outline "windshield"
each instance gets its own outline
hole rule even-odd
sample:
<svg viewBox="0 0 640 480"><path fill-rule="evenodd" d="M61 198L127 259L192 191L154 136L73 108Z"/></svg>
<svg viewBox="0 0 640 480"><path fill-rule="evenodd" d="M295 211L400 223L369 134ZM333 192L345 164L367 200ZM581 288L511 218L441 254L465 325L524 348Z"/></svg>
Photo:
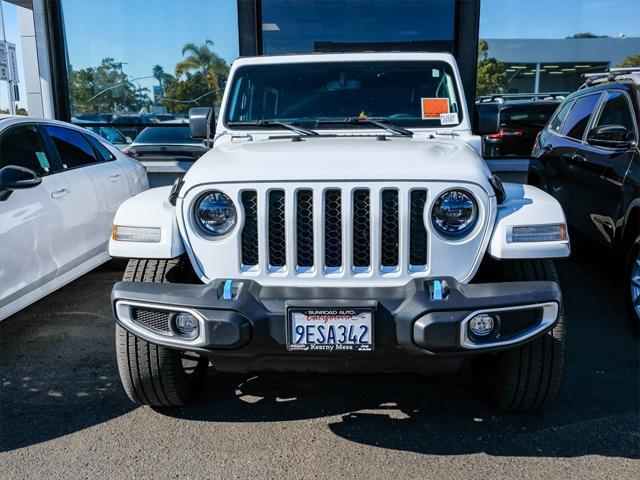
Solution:
<svg viewBox="0 0 640 480"><path fill-rule="evenodd" d="M190 135L190 130L188 126L180 127L148 127L141 132L135 139L135 143L177 144L201 144L202 140L192 138Z"/></svg>
<svg viewBox="0 0 640 480"><path fill-rule="evenodd" d="M350 62L302 63L263 65L250 65L238 68L233 79L224 123L233 123L233 128L254 127L260 120L271 120L294 123L311 128L354 128L353 124L331 122L349 119L383 119L400 126L429 128L458 125L463 119L452 69L448 63L439 61L407 61L403 62Z"/></svg>

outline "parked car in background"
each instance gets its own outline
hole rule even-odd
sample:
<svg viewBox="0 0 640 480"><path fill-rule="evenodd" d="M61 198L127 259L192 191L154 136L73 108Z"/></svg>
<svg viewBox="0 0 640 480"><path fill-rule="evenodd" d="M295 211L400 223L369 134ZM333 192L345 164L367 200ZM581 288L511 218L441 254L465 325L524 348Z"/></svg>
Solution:
<svg viewBox="0 0 640 480"><path fill-rule="evenodd" d="M151 124L157 123L155 116L151 114L123 113L113 114L109 123L115 124L113 126L123 133L126 137L134 138L147 126Z"/></svg>
<svg viewBox="0 0 640 480"><path fill-rule="evenodd" d="M81 126L94 133L99 135L121 150L128 146L132 141L131 137L126 136L119 130L113 127L103 125L89 121L77 118L72 118L72 123L75 125Z"/></svg>
<svg viewBox="0 0 640 480"><path fill-rule="evenodd" d="M512 156L523 157L529 157L537 135L545 125L567 94L563 93L539 94L515 94L495 95L487 97L479 97L478 102L492 101L499 103L500 113L500 127L499 132L483 136L483 154L485 158L508 157Z"/></svg>
<svg viewBox="0 0 640 480"><path fill-rule="evenodd" d="M61 122L25 117L5 117L0 120L0 320L14 313L108 260L107 243L111 235L113 218L116 210L123 201L148 188L146 173L139 163L123 154L101 137L80 127Z"/></svg>
<svg viewBox="0 0 640 480"><path fill-rule="evenodd" d="M152 187L170 185L179 177L183 176L193 163L197 159L207 151L203 141L191 137L188 124L178 126L174 123L167 123L160 126L147 127L134 139L133 143L123 150L124 153L141 162L149 174L149 182Z"/></svg>
<svg viewBox="0 0 640 480"><path fill-rule="evenodd" d="M92 132L97 134L104 138L117 147L121 150L128 146L128 145L132 143L132 139L130 137L126 136L120 131L114 127L102 126L86 126L85 128Z"/></svg>
<svg viewBox="0 0 640 480"><path fill-rule="evenodd" d="M562 204L571 227L598 245L609 247L620 254L624 264L624 298L629 308L629 313L636 326L640 326L640 153L638 148L640 117L640 68L632 69L613 69L608 73L589 76L584 86L567 97L547 126L542 131L534 146L529 178L531 183L544 189L555 197Z"/></svg>

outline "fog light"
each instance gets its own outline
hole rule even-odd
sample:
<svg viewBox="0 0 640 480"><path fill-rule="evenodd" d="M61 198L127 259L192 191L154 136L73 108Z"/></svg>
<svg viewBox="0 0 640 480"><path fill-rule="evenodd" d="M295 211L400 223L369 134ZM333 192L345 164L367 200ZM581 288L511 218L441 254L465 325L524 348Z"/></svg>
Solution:
<svg viewBox="0 0 640 480"><path fill-rule="evenodd" d="M174 315L173 322L176 332L180 335L191 338L198 336L199 327L198 319L189 313L185 312L179 312Z"/></svg>
<svg viewBox="0 0 640 480"><path fill-rule="evenodd" d="M488 314L479 314L470 319L468 326L470 331L473 335L481 337L488 335L493 331L495 323L493 317Z"/></svg>

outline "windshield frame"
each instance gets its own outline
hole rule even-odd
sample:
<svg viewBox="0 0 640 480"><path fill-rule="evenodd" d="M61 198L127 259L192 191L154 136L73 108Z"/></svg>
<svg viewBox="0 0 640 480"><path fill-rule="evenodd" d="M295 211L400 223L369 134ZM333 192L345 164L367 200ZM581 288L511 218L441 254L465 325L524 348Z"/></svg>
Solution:
<svg viewBox="0 0 640 480"><path fill-rule="evenodd" d="M417 54L409 57L405 54L385 54L384 57L366 58L369 54L364 53L357 56L365 58L352 58L353 54L331 54L321 60L312 56L301 56L297 58L279 59L275 61L251 62L243 62L239 65L233 65L229 77L218 120L221 127L220 133L225 130L230 132L239 131L243 133L256 132L277 132L275 128L263 129L256 125L254 120L247 120L247 126L238 125L239 121L231 120L230 116L235 106L235 90L239 88L238 81L244 71L252 68L286 66L316 65L327 64L335 65L342 63L349 65L356 63L369 64L391 64L395 63L400 65L441 63L450 76L450 85L458 105L458 123L449 125L408 125L402 120L388 119L389 123L415 132L426 131L461 130L465 131L470 129L466 100L462 87L459 71L453 57L449 60L450 54ZM341 125L337 122L329 126L329 121L326 126L314 125L314 121L305 122L298 119L277 118L278 121L289 122L324 133L334 132L366 134L368 129L376 132L383 129L367 123L354 123ZM315 120L323 120L330 117L317 116ZM422 119L412 119L413 122L426 122ZM383 117L372 116L371 119L379 119Z"/></svg>

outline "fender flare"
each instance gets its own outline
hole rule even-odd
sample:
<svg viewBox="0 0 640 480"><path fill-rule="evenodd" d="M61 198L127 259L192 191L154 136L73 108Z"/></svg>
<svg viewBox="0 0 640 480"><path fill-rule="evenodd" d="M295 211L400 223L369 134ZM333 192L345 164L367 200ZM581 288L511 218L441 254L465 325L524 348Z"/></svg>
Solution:
<svg viewBox="0 0 640 480"><path fill-rule="evenodd" d="M570 256L570 244L567 232L565 240L551 241L523 242L511 242L511 234L514 226L564 225L566 233L566 220L564 212L558 201L549 194L534 186L510 183L504 183L504 187L506 195L505 201L499 205L495 224L488 248L489 255L496 259L526 259L561 258Z"/></svg>
<svg viewBox="0 0 640 480"><path fill-rule="evenodd" d="M172 186L167 186L146 190L125 201L118 209L114 218L114 232L109 243L109 256L116 258L135 258L168 259L178 257L185 252L184 243L178 228L175 207L169 203L169 196ZM114 239L117 226L155 228L160 229L160 241L153 242L135 241L123 241Z"/></svg>

